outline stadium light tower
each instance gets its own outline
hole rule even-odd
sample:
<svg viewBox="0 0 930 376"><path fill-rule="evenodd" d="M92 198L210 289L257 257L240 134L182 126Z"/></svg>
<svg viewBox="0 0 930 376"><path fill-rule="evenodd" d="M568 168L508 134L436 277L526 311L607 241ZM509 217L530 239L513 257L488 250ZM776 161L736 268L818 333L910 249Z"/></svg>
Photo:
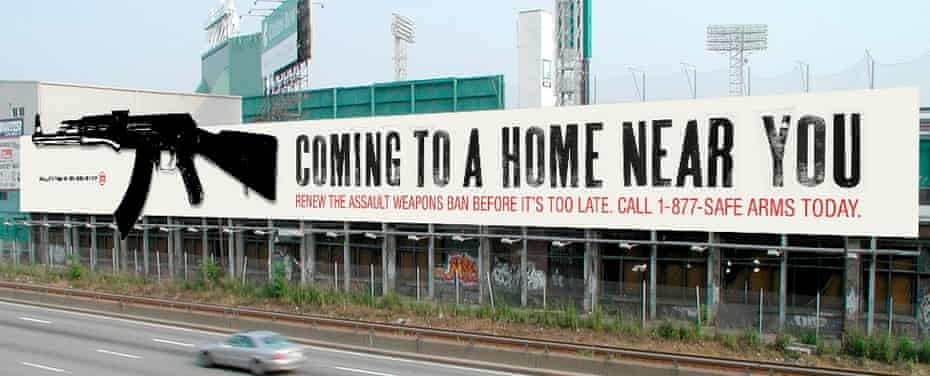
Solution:
<svg viewBox="0 0 930 376"><path fill-rule="evenodd" d="M761 51L767 49L767 25L761 24L733 24L731 25L708 25L706 36L706 47L708 51L724 53L729 56L729 95L734 96L741 96L744 92L744 65L748 62L747 55L755 51Z"/></svg>
<svg viewBox="0 0 930 376"><path fill-rule="evenodd" d="M392 27L391 31L394 38L394 55L395 81L402 81L407 79L407 43L414 43L415 35L415 25L413 21L395 13L393 17Z"/></svg>

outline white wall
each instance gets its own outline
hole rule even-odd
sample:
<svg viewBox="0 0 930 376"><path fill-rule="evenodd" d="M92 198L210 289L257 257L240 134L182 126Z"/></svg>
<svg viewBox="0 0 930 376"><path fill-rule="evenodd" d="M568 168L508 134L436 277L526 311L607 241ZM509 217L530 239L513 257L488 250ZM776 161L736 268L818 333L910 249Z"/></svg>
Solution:
<svg viewBox="0 0 930 376"><path fill-rule="evenodd" d="M205 126L223 124L241 124L241 97L146 91L84 86L50 83L38 83L38 106L43 127L50 131L57 128L61 121L80 118L85 115L110 113L115 110L129 110L131 114L169 113L173 112L190 113L199 126Z"/></svg>
<svg viewBox="0 0 930 376"><path fill-rule="evenodd" d="M552 14L544 10L521 11L518 18L518 39L517 43L518 57L518 85L518 108L530 108L550 106L555 105L554 78L554 22ZM544 68L548 71L548 77L544 77ZM548 61L548 69L544 65L544 61Z"/></svg>

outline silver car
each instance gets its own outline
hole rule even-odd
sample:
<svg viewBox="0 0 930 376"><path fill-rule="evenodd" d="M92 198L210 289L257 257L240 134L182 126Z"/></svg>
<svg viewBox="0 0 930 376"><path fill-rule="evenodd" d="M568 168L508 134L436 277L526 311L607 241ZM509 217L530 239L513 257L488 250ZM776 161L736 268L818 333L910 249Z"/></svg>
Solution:
<svg viewBox="0 0 930 376"><path fill-rule="evenodd" d="M255 375L260 375L270 372L293 370L299 368L305 359L302 350L302 346L292 343L282 336L276 333L268 331L251 331L234 334L225 341L204 346L198 351L198 361L207 368L215 365L239 368L248 370Z"/></svg>

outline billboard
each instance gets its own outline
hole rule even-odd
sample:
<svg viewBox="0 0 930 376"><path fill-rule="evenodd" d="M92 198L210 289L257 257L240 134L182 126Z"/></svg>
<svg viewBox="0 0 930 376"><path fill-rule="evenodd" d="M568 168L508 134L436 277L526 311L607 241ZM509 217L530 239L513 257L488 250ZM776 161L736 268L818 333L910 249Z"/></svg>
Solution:
<svg viewBox="0 0 930 376"><path fill-rule="evenodd" d="M263 77L271 76L277 71L297 61L298 57L298 6L299 0L287 0L282 3L269 15L263 19L262 24L263 52L261 57L262 73Z"/></svg>
<svg viewBox="0 0 930 376"><path fill-rule="evenodd" d="M23 121L20 117L10 119L0 119L0 190L18 190L20 187L20 178L19 137L23 135Z"/></svg>
<svg viewBox="0 0 930 376"><path fill-rule="evenodd" d="M146 215L525 226L916 237L918 226L918 92L912 88L795 95L721 98L697 100L327 120L210 127L273 135L277 140L277 163L263 168L276 169L276 201L243 192L240 182L198 155L194 160L204 191L201 205L189 205L180 175L156 173L144 209ZM24 137L22 211L30 212L112 214L126 191L133 166L133 151L100 147L63 146L38 148Z"/></svg>
<svg viewBox="0 0 930 376"><path fill-rule="evenodd" d="M18 137L23 135L23 119L19 118L10 118L8 119L0 119L0 137Z"/></svg>

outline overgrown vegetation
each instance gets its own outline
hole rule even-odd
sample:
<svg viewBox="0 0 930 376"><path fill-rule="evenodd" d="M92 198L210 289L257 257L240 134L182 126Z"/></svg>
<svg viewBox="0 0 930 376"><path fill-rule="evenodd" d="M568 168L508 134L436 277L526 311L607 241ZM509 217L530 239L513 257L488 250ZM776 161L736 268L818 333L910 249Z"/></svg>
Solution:
<svg viewBox="0 0 930 376"><path fill-rule="evenodd" d="M786 350L791 343L798 342L817 347L817 352L822 355L840 354L856 359L869 359L882 362L930 363L930 337L917 342L911 339L882 336L868 336L856 331L846 333L837 348L819 338L813 330L805 330L798 333L796 338L786 333L777 334L773 343L765 346L756 328L748 328L738 333L716 330L709 334L696 321L677 321L665 320L646 327L635 314L633 320L625 319L622 313L609 314L598 308L588 314L581 313L576 303L571 300L553 302L547 310L528 310L499 302L495 305L469 306L446 305L425 301L420 302L392 293L377 297L372 297L368 291L349 293L317 285L296 285L289 282L282 264L274 265L271 278L261 283L243 283L241 279L224 277L223 269L209 260L200 265L195 281L167 280L160 282L142 277L122 274L117 275L89 273L75 255L70 255L65 268L48 268L44 266L0 264L0 277L7 280L25 280L42 283L67 282L69 286L119 293L138 291L156 291L160 293L178 293L188 290L235 298L239 302L274 302L303 307L372 307L388 313L388 317L394 312L426 318L475 318L547 328L578 330L585 329L636 338L651 337L669 341L689 343L716 342L731 351L759 350L764 347L785 353L786 357L797 357ZM701 310L701 322L706 322L706 310Z"/></svg>

